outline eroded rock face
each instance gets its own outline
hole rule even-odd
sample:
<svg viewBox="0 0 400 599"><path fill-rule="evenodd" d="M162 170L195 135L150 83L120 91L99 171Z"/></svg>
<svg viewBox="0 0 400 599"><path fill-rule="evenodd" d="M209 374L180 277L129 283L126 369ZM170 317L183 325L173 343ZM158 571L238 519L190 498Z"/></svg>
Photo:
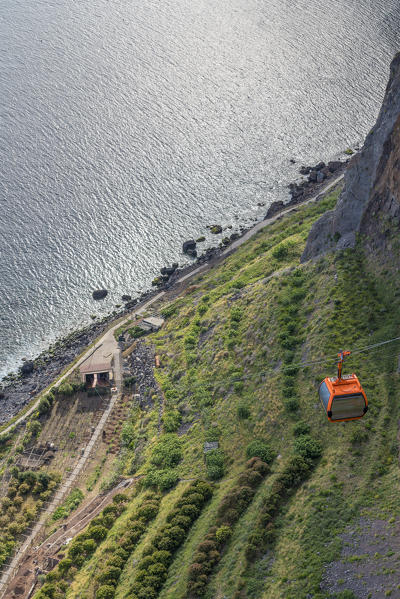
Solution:
<svg viewBox="0 0 400 599"><path fill-rule="evenodd" d="M400 188L399 183L400 137L399 131L400 123L400 53L392 60L390 76L383 104L375 126L368 135L361 151L351 161L345 175L345 187L335 209L323 215L312 227L301 261L305 261L331 250L336 250L354 246L357 233L366 234L382 246L382 232L377 219L378 214L384 215L396 225L399 221ZM374 246L373 240L369 245Z"/></svg>

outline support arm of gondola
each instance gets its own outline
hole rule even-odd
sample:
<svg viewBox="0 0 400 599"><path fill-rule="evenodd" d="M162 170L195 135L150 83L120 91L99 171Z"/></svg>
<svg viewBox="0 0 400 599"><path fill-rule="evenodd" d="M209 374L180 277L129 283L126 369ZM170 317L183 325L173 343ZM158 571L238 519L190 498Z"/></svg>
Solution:
<svg viewBox="0 0 400 599"><path fill-rule="evenodd" d="M344 359L350 355L352 353L349 351L341 351L338 355L339 360L338 363L338 374L337 378L339 382L342 378L342 368Z"/></svg>

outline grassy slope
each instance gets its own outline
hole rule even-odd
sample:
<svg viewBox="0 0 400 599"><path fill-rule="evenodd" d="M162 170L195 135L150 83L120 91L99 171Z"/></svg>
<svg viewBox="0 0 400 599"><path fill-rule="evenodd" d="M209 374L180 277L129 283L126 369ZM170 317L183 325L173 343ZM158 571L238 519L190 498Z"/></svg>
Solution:
<svg viewBox="0 0 400 599"><path fill-rule="evenodd" d="M186 598L187 571L195 548L204 536L222 497L244 465L246 445L256 436L268 440L283 457L274 464L274 471L279 471L293 444L292 426L300 417L311 425L311 434L323 443L324 454L314 474L287 504L279 517L279 535L272 555L266 555L245 571L244 550L246 541L258 512L258 506L273 480L274 473L261 486L253 502L241 519L208 588L209 598L232 598L240 587L244 597L283 598L327 597L319 588L324 564L340 555L340 543L337 536L344 527L363 513L388 519L400 511L399 499L394 491L398 484L397 445L396 439L398 414L395 346L388 346L372 353L354 354L347 367L356 370L372 402L370 412L362 422L332 425L328 423L318 404L316 388L323 377L334 372L334 363L305 367L296 377L296 391L300 401L300 411L292 413L285 409L282 388L283 372L279 369L283 352L291 351L294 362L335 355L339 348L358 347L398 335L398 294L396 278L368 267L361 250L328 257L302 267L304 296L299 298L300 311L293 323L293 337L302 340L290 348L291 339L281 340L278 317L290 316L290 306L284 304L292 276L288 268L296 268L311 224L321 213L334 205L337 195L314 206L305 207L262 231L219 266L197 279L187 293L172 304L165 328L150 338L161 358L162 366L157 375L166 398L165 410L178 407L183 414L186 433L181 436L185 456L177 468L182 479L206 476L202 448L204 440L217 437L226 458L226 475L219 484L212 500L193 527L187 540L178 552L160 596L164 599ZM127 598L135 561L183 488L182 483L163 500L159 515L129 561L118 586L117 599ZM100 549L77 577L67 596L92 598L89 579L101 557ZM247 404L251 414L248 420L237 419L238 403ZM145 452L146 457L156 439L154 431L155 409ZM146 418L136 422L136 438L146 429ZM126 461L128 473L131 458L128 454Z"/></svg>

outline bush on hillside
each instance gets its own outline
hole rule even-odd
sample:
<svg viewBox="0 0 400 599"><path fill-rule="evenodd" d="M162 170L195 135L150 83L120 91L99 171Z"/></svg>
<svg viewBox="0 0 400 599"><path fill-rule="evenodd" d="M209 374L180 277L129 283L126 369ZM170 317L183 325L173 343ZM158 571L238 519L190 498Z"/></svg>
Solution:
<svg viewBox="0 0 400 599"><path fill-rule="evenodd" d="M47 398L45 397L43 397L40 401L38 407L39 414L42 415L48 413L50 410L50 404Z"/></svg>
<svg viewBox="0 0 400 599"><path fill-rule="evenodd" d="M190 596L203 597L208 580L221 557L221 553L232 534L232 528L240 518L241 514L245 511L252 501L255 493L255 488L262 482L263 478L269 471L269 466L258 458L252 458L247 462L245 470L240 475L236 484L223 498L218 507L216 521L218 526L210 527L204 540L198 545L193 558L193 562L189 570L189 577L187 589ZM242 483L253 476L254 474L253 488Z"/></svg>
<svg viewBox="0 0 400 599"><path fill-rule="evenodd" d="M183 543L190 527L200 513L202 508L212 494L212 486L202 481L196 481L183 493L181 498L167 516L167 524L160 529L154 537L150 546L142 553L142 557L136 567L136 573L134 581L130 589L131 596L149 599L157 597L167 576L167 570L173 559L173 554ZM190 501L200 498L201 498L201 505L195 505ZM180 521L181 526L176 523Z"/></svg>
<svg viewBox="0 0 400 599"><path fill-rule="evenodd" d="M287 412L292 413L298 411L300 407L300 403L298 398L296 397L289 397L284 400L284 406Z"/></svg>
<svg viewBox="0 0 400 599"><path fill-rule="evenodd" d="M64 382L58 387L56 389L60 395L62 395L66 397L72 396L74 392L72 385L70 383Z"/></svg>
<svg viewBox="0 0 400 599"><path fill-rule="evenodd" d="M248 444L246 450L246 454L247 458L252 458L257 457L267 464L272 463L276 456L276 452L271 448L269 444L264 441L260 440L254 440Z"/></svg>
<svg viewBox="0 0 400 599"><path fill-rule="evenodd" d="M172 433L178 430L182 420L182 416L178 410L169 410L163 415L163 419L164 431L168 433Z"/></svg>
<svg viewBox="0 0 400 599"><path fill-rule="evenodd" d="M166 491L172 488L176 485L179 480L179 475L174 470L170 469L162 470L158 470L152 467L147 473L143 481L143 485L147 488L157 488L161 491Z"/></svg>
<svg viewBox="0 0 400 599"><path fill-rule="evenodd" d="M160 468L170 468L175 466L182 460L182 453L181 442L178 436L172 433L167 433L161 437L156 446L154 447L151 458L151 463Z"/></svg>
<svg viewBox="0 0 400 599"><path fill-rule="evenodd" d="M301 420L297 422L296 423L293 428L293 432L294 436L298 437L300 436L309 434L310 430L310 425L306 422Z"/></svg>
<svg viewBox="0 0 400 599"><path fill-rule="evenodd" d="M113 599L115 595L115 590L114 586L108 585L102 585L97 589L96 594L96 599Z"/></svg>
<svg viewBox="0 0 400 599"><path fill-rule="evenodd" d="M224 473L224 453L218 449L207 452L205 459L206 461L207 477L212 480L217 480L223 477Z"/></svg>
<svg viewBox="0 0 400 599"><path fill-rule="evenodd" d="M247 404L243 403L240 403L237 408L237 415L239 419L244 420L249 418L250 416L250 410Z"/></svg>
<svg viewBox="0 0 400 599"><path fill-rule="evenodd" d="M319 457L322 452L322 448L320 443L309 435L300 435L295 441L294 447L294 451L302 456L307 459L314 459Z"/></svg>

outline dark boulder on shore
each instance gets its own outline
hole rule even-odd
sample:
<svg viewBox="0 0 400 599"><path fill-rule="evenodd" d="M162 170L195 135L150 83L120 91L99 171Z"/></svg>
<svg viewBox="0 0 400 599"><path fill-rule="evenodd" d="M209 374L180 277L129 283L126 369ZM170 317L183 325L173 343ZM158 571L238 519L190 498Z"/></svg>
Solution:
<svg viewBox="0 0 400 599"><path fill-rule="evenodd" d="M312 168L313 167L307 166L302 166L299 170L300 174L304 175L308 175L311 172Z"/></svg>
<svg viewBox="0 0 400 599"><path fill-rule="evenodd" d="M340 161L330 161L327 166L328 166L329 171L332 173L336 172L342 165L343 163Z"/></svg>
<svg viewBox="0 0 400 599"><path fill-rule="evenodd" d="M196 242L193 240L188 240L183 243L182 249L183 253L190 255L189 252L190 251L196 250Z"/></svg>
<svg viewBox="0 0 400 599"><path fill-rule="evenodd" d="M128 301L125 306L126 310L127 309L133 308L138 302L138 299L135 299Z"/></svg>
<svg viewBox="0 0 400 599"><path fill-rule="evenodd" d="M108 291L104 289L99 289L101 290L97 290L93 291L92 296L94 300L98 300L103 299L108 295Z"/></svg>
<svg viewBox="0 0 400 599"><path fill-rule="evenodd" d="M268 210L265 218L268 219L274 216L284 208L284 202L282 201L276 201L271 204L271 205Z"/></svg>
<svg viewBox="0 0 400 599"><path fill-rule="evenodd" d="M175 263L170 267L162 267L160 270L161 275L169 277L170 276L174 273L177 268L178 265L175 265Z"/></svg>
<svg viewBox="0 0 400 599"><path fill-rule="evenodd" d="M25 376L26 376L32 373L34 369L34 362L32 361L27 361L21 366L20 370L22 375Z"/></svg>
<svg viewBox="0 0 400 599"><path fill-rule="evenodd" d="M122 295L122 298L121 298L123 302L127 302L131 301L132 297L129 295Z"/></svg>
<svg viewBox="0 0 400 599"><path fill-rule="evenodd" d="M309 175L308 178L309 181L315 183L313 182L317 182L317 178L318 174L316 170L312 169L314 170L311 170Z"/></svg>

